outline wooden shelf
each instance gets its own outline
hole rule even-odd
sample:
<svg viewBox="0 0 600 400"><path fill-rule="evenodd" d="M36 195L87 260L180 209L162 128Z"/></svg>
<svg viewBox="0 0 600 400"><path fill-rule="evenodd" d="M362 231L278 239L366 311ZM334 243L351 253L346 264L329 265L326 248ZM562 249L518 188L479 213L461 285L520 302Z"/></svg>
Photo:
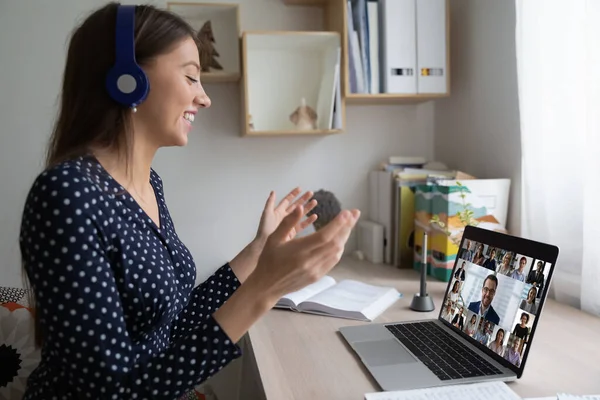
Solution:
<svg viewBox="0 0 600 400"><path fill-rule="evenodd" d="M284 4L289 5L310 6L322 6L330 0L282 0Z"/></svg>
<svg viewBox="0 0 600 400"><path fill-rule="evenodd" d="M450 25L449 0L446 0L446 69L447 89L446 93L434 94L410 94L378 93L374 94L352 93L350 90L349 73L348 46L347 0L282 0L283 3L292 6L314 6L322 8L324 15L324 30L336 32L340 34L342 46L342 67L341 74L343 85L343 95L347 104L352 105L403 104L415 104L447 97L450 95Z"/></svg>
<svg viewBox="0 0 600 400"><path fill-rule="evenodd" d="M213 45L219 55L214 58L224 69L212 68L207 72L201 72L201 82L206 83L216 83L235 82L239 81L241 75L240 48L240 28L239 5L226 3L205 3L183 2L167 2L167 9L179 15L191 25L194 29L198 33L205 23L209 20L215 40Z"/></svg>
<svg viewBox="0 0 600 400"><path fill-rule="evenodd" d="M430 94L405 95L389 93L371 94L360 94L352 93L346 96L346 104L365 105L394 104L416 104L442 98L448 97L450 94L428 95Z"/></svg>
<svg viewBox="0 0 600 400"><path fill-rule="evenodd" d="M344 104L340 89L339 104L335 104L336 112L332 114L335 102L336 70L340 67L338 62L341 46L339 34L335 32L251 31L242 33L242 76L241 95L242 101L241 114L242 136L271 136L328 135L342 132L345 128ZM316 127L305 130L298 129L291 120L291 116L301 104L302 99L317 113ZM338 125L332 125L332 120L338 120Z"/></svg>
<svg viewBox="0 0 600 400"><path fill-rule="evenodd" d="M252 131L248 132L245 136L258 137L273 136L277 137L290 136L324 136L338 134L344 132L340 128L335 130L321 130L299 131L295 130L285 131Z"/></svg>

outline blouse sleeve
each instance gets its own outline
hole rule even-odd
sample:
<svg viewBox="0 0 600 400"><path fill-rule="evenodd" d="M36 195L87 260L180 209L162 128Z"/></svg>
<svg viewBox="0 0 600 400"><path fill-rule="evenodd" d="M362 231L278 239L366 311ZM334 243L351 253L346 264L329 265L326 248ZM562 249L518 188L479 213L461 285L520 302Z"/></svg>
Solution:
<svg viewBox="0 0 600 400"><path fill-rule="evenodd" d="M176 317L173 328L173 337L176 338L182 335L186 335L193 331L198 324L202 324L208 318L221 306L227 301L240 285L239 281L228 263L220 268L211 276L201 284L193 289L189 303L183 309Z"/></svg>
<svg viewBox="0 0 600 400"><path fill-rule="evenodd" d="M167 347L149 359L140 360L136 349L139 345L132 340L125 325L124 311L117 289L116 280L107 255L108 242L96 214L99 201L92 201L97 195L90 184L86 190L78 191L64 187L56 176L49 175L36 183L29 194L23 216L20 241L24 263L36 297L45 349L72 386L83 397L91 395L96 398L132 398L174 399L210 377L231 361L241 355L241 349L234 344L212 316L207 316L203 321L168 343ZM84 201L88 206L79 208Z"/></svg>

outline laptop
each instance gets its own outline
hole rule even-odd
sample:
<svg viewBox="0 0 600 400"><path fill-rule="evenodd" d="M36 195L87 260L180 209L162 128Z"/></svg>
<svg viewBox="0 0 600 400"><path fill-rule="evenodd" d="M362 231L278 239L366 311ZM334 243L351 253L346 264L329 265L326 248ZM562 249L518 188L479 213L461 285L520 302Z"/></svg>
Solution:
<svg viewBox="0 0 600 400"><path fill-rule="evenodd" d="M464 231L452 271L437 318L391 323L374 323L341 327L339 331L384 392L490 381L513 381L522 376L548 291L559 251L558 247L468 225Z"/></svg>

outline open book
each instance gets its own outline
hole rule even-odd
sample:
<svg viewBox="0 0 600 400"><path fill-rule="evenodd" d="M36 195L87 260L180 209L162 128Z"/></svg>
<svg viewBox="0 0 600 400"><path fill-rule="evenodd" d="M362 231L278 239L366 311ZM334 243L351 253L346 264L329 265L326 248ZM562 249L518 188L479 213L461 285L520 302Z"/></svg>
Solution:
<svg viewBox="0 0 600 400"><path fill-rule="evenodd" d="M335 279L329 276L325 276L318 281L298 291L290 293L280 299L274 307L290 309L294 311L310 313L335 317L368 321L372 321L401 297L400 293L392 287L375 286L352 280L343 280L338 283Z"/></svg>

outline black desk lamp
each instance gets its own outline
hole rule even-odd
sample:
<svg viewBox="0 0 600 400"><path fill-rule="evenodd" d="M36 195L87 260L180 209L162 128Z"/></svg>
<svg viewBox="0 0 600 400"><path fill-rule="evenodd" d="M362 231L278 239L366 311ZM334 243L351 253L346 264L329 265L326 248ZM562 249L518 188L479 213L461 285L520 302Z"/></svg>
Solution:
<svg viewBox="0 0 600 400"><path fill-rule="evenodd" d="M427 245L428 245L427 240L428 236L426 231L423 235L422 256L422 261L420 281L420 293L415 294L411 303L410 308L415 311L426 312L433 311L435 307L433 300L428 294L426 290L427 261L427 252L428 254Z"/></svg>

